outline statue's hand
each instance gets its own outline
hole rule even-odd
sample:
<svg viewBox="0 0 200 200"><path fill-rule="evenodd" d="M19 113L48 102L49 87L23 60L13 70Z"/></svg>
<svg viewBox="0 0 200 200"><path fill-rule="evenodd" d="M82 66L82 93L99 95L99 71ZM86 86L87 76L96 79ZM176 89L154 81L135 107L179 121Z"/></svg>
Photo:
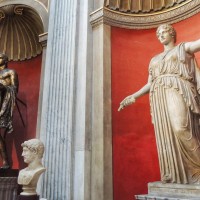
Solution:
<svg viewBox="0 0 200 200"><path fill-rule="evenodd" d="M131 95L127 97L120 103L119 109L118 107L118 111L122 111L120 110L124 109L124 107L128 106L134 103L136 100L134 96L135 95Z"/></svg>

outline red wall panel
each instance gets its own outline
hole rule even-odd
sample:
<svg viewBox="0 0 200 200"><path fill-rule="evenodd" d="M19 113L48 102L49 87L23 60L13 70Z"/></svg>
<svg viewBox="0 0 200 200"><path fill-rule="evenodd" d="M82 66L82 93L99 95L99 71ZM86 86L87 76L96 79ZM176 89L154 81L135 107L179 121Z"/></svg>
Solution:
<svg viewBox="0 0 200 200"><path fill-rule="evenodd" d="M114 194L114 200L133 200L135 194L142 194L147 193L147 183L160 180L158 159L157 154L153 126L151 122L149 99L148 95L144 96L137 100L135 104L130 106L119 112L117 111L120 102L125 97L135 92L146 84L148 76L148 67L150 59L155 55L164 49L157 39L155 31L157 29L143 30L131 30L112 27L111 39L112 49L112 108L113 130L113 172ZM188 19L173 25L177 31L177 43L194 40L200 38L200 13ZM198 60L200 64L200 52L196 56Z"/></svg>
<svg viewBox="0 0 200 200"><path fill-rule="evenodd" d="M34 138L36 134L36 130L37 116L38 106L39 90L40 82L41 62L42 56L40 55L30 60L19 62L8 62L8 68L15 69L18 74L19 82L19 87L18 98L26 103L27 107L23 106L18 100L17 103L18 105L25 123L25 128L23 125L18 111L16 105L13 114L13 123L14 131L10 134L7 135L6 141L9 158L11 164L13 169L21 168L25 166L23 159L21 155L22 151L21 143L28 139Z"/></svg>

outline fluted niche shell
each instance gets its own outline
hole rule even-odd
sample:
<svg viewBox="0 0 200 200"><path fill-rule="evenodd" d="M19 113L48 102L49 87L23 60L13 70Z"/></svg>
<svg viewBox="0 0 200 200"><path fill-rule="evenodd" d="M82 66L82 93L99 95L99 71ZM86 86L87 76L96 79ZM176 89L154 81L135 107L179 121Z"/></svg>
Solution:
<svg viewBox="0 0 200 200"><path fill-rule="evenodd" d="M145 13L154 12L162 10L171 9L169 8L177 6L180 4L191 0L125 0L105 0L103 5L112 10L116 10L120 12L139 13Z"/></svg>
<svg viewBox="0 0 200 200"><path fill-rule="evenodd" d="M1 36L0 44L0 48L1 52L6 54L10 60L17 61L21 60L30 59L42 53L42 48L39 42L39 34L43 33L43 27L41 19L37 13L29 7L22 5L9 5L0 8L0 38Z"/></svg>

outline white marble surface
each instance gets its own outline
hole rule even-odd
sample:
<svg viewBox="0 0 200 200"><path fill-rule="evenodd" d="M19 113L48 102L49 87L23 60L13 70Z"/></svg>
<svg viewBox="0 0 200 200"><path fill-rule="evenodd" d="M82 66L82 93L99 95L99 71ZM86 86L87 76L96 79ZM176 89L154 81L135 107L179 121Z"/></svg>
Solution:
<svg viewBox="0 0 200 200"><path fill-rule="evenodd" d="M169 183L155 182L151 182L153 183L148 183L148 194L151 195L163 196L174 197L181 197L179 196L186 198L195 198L200 196L200 185L196 184L181 184Z"/></svg>
<svg viewBox="0 0 200 200"><path fill-rule="evenodd" d="M77 14L78 12L77 21L77 44L76 51L77 49L75 68L76 68L75 75L75 96L74 119L74 126L73 130L74 136L74 161L73 194L73 200L90 200L91 186L91 179L90 174L91 166L91 135L92 117L91 115L92 105L91 101L92 97L91 89L92 85L92 40L92 29L89 23L89 14L93 7L93 1L80 1L78 5Z"/></svg>
<svg viewBox="0 0 200 200"><path fill-rule="evenodd" d="M155 182L151 182L153 183L148 183L148 194L144 195L135 195L136 199L141 200L153 200L151 199L158 200L199 200L200 192L200 185L188 184L181 184L169 183Z"/></svg>
<svg viewBox="0 0 200 200"><path fill-rule="evenodd" d="M110 45L111 30L110 26L100 24L97 26L93 27L93 91L93 113L92 136L92 151L91 188L91 199L94 200L96 199L101 200L113 200L112 179L112 140L111 105L111 43Z"/></svg>
<svg viewBox="0 0 200 200"><path fill-rule="evenodd" d="M43 92L41 102L41 120L39 132L41 140L44 141L46 148L44 159L44 165L48 167L48 173L44 176L44 180L42 183L42 187L41 196L49 200L64 199L71 199L73 194L73 186L72 182L73 174L73 139L72 128L73 124L74 80L74 70L75 62L76 44L75 40L76 36L76 19L77 1L67 0L52 0L50 4L50 21L49 25L45 67L44 71Z"/></svg>

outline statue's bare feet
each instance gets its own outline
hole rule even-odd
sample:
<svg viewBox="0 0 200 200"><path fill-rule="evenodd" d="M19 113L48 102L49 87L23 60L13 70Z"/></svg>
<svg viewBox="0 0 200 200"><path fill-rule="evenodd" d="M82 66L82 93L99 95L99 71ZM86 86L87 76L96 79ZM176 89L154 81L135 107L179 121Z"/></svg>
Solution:
<svg viewBox="0 0 200 200"><path fill-rule="evenodd" d="M5 170L10 168L9 164L3 164L3 165L0 169L1 169Z"/></svg>
<svg viewBox="0 0 200 200"><path fill-rule="evenodd" d="M163 184L167 183L171 183L171 181L172 181L170 176L168 175L164 175L166 176L162 177L162 183L165 183Z"/></svg>

